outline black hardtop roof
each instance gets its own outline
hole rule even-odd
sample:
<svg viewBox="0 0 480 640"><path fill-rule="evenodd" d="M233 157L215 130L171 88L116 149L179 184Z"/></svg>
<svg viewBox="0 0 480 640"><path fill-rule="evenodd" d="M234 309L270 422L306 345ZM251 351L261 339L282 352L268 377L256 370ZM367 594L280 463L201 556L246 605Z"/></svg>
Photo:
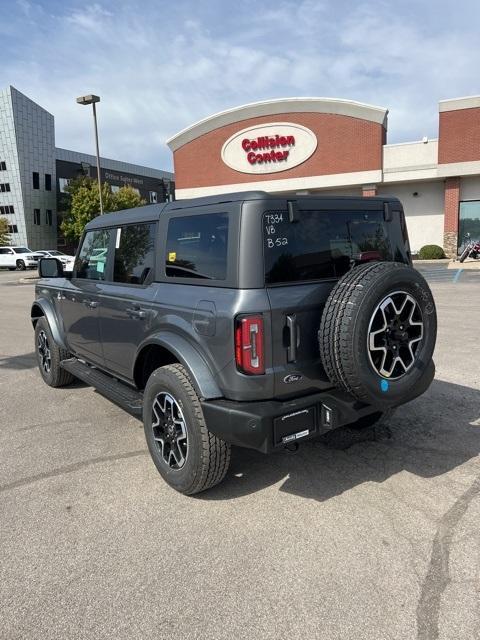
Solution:
<svg viewBox="0 0 480 640"><path fill-rule="evenodd" d="M124 224L152 221L158 219L161 213L208 205L257 200L295 200L299 202L313 200L350 202L371 201L399 203L398 198L391 196L376 196L365 198L361 196L336 196L332 194L316 194L302 195L272 194L260 191L246 191L172 201L167 203L154 204L123 210L98 216L88 223L85 228L87 230Z"/></svg>

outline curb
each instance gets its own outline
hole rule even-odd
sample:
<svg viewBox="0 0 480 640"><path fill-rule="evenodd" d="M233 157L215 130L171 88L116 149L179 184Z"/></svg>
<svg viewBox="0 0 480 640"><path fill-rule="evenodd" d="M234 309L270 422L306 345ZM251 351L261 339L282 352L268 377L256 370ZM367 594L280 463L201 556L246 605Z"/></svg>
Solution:
<svg viewBox="0 0 480 640"><path fill-rule="evenodd" d="M450 259L449 258L446 258L442 259L438 259L424 260L414 259L412 260L415 265L420 264L436 264L440 265L449 263Z"/></svg>
<svg viewBox="0 0 480 640"><path fill-rule="evenodd" d="M462 263L458 261L452 261L448 264L447 269L472 270L480 270L480 260L472 260L470 261L466 261Z"/></svg>

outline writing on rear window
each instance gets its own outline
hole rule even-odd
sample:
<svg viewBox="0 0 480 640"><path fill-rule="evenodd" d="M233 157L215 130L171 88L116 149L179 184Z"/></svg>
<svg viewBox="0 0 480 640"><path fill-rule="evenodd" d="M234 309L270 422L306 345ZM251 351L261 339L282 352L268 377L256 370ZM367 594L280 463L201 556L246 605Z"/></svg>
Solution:
<svg viewBox="0 0 480 640"><path fill-rule="evenodd" d="M290 222L287 212L266 212L263 217L265 278L267 284L305 281L337 277L346 273L353 263L368 260L391 260L391 247L385 227L382 211L324 211L306 210L298 212L298 219L294 222Z"/></svg>

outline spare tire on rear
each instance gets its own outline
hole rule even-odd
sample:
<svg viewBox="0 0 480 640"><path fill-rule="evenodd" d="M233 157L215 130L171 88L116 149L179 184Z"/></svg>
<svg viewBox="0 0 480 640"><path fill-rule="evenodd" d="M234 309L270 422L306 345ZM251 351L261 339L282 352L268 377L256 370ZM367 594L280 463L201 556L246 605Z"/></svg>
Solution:
<svg viewBox="0 0 480 640"><path fill-rule="evenodd" d="M331 292L325 306L318 335L321 358L326 372L332 384L354 396L361 401L384 410L405 403L423 393L429 386L434 376L435 369L432 358L436 340L437 323L435 306L432 294L425 280L419 272L404 263L378 262L355 267L341 278Z"/></svg>

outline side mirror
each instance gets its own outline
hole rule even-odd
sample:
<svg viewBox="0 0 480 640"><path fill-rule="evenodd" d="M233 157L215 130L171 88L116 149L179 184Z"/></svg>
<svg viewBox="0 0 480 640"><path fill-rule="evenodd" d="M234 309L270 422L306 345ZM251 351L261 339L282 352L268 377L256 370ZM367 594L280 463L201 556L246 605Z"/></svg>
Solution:
<svg viewBox="0 0 480 640"><path fill-rule="evenodd" d="M59 259L53 258L42 258L39 262L39 267L38 269L40 278L64 278L63 266Z"/></svg>

